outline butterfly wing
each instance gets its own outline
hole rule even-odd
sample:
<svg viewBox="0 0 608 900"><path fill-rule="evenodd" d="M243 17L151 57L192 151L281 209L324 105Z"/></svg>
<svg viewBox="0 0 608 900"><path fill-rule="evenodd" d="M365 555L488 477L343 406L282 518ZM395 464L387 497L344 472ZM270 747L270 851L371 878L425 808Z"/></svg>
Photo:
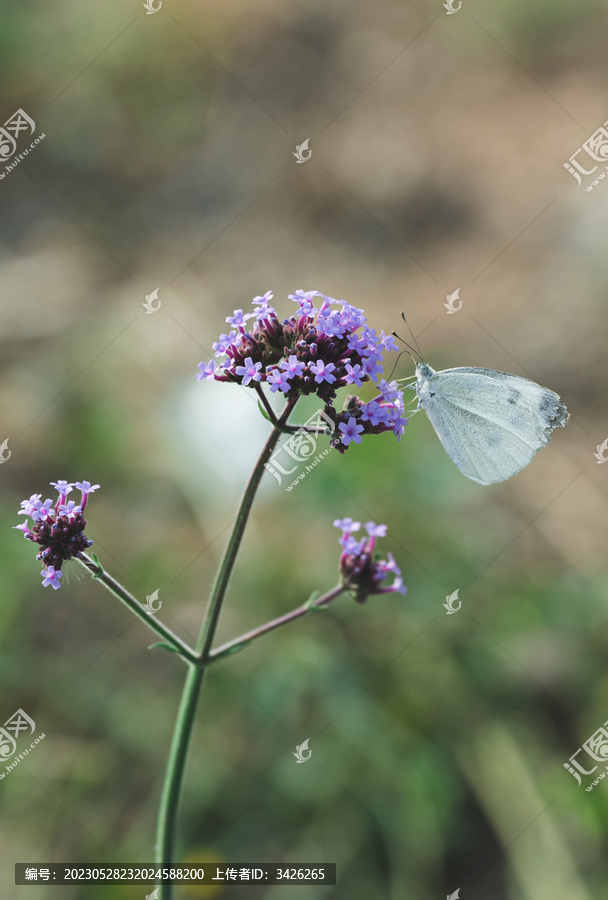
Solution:
<svg viewBox="0 0 608 900"><path fill-rule="evenodd" d="M481 484L487 485L507 480L527 466L541 447L549 442L551 433L555 427L566 425L569 415L564 404L556 393L529 380L503 372L479 368L463 367L434 373L419 386L418 393L421 408L425 410L446 451L464 475Z"/></svg>

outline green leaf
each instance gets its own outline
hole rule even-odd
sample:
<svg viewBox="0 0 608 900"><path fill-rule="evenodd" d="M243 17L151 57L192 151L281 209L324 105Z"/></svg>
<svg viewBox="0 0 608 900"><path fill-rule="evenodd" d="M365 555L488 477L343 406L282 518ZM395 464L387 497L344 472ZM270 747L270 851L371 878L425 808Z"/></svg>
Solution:
<svg viewBox="0 0 608 900"><path fill-rule="evenodd" d="M248 646L255 638L250 638L249 640L243 641L231 648L225 651L220 658L223 659L240 651Z"/></svg>
<svg viewBox="0 0 608 900"><path fill-rule="evenodd" d="M148 649L163 648L173 653L178 653L176 654L181 655L180 651L174 646L170 644L162 642L158 642L151 645L149 645Z"/></svg>
<svg viewBox="0 0 608 900"><path fill-rule="evenodd" d="M97 555L91 551L91 557L99 570L97 573L91 573L93 578L101 578L104 573L103 567L99 561Z"/></svg>
<svg viewBox="0 0 608 900"><path fill-rule="evenodd" d="M322 592L319 590L315 590L310 596L308 600L306 601L305 606L313 612L321 612L325 610L325 606L314 606L315 601L321 596Z"/></svg>
<svg viewBox="0 0 608 900"><path fill-rule="evenodd" d="M263 416L267 421L272 422L272 421L261 401L258 400L258 407Z"/></svg>

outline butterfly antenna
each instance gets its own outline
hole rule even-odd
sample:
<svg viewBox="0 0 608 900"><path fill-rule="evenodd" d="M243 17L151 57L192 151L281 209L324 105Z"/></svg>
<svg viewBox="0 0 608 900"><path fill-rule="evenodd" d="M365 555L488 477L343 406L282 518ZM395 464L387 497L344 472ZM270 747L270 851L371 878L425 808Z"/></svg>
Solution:
<svg viewBox="0 0 608 900"><path fill-rule="evenodd" d="M416 362L414 354L422 359L420 353L417 349L406 342L394 329L391 333L395 337L405 345L408 349L401 352L407 352Z"/></svg>
<svg viewBox="0 0 608 900"><path fill-rule="evenodd" d="M416 347L419 356L421 361L423 361L423 357L418 343L416 338L410 326L406 319L405 314L401 311L401 316L407 328Z"/></svg>
<svg viewBox="0 0 608 900"><path fill-rule="evenodd" d="M388 381L392 380L392 378L398 363L401 355L406 354L413 358L410 350L405 350L400 352L392 368L390 375L388 377ZM393 331L393 335L397 336Z"/></svg>

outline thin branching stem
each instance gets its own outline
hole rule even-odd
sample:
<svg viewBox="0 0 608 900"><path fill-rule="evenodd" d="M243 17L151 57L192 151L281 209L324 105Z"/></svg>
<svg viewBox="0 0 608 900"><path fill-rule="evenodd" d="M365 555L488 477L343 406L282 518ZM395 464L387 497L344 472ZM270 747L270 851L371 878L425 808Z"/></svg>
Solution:
<svg viewBox="0 0 608 900"><path fill-rule="evenodd" d="M229 542L215 580L197 644L199 650L196 664L190 666L184 686L173 735L161 798L158 821L156 849L156 862L163 867L171 867L175 856L177 815L187 755L195 719L197 706L210 658L210 653L227 587L236 560L248 519L265 467L273 452L297 400L287 403L258 459L242 498ZM163 884L160 888L160 900L173 900L174 893L172 884Z"/></svg>

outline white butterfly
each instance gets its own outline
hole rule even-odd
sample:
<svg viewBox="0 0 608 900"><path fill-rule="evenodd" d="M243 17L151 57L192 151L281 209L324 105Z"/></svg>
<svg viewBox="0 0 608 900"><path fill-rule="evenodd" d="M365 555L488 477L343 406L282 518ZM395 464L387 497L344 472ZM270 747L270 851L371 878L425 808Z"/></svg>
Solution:
<svg viewBox="0 0 608 900"><path fill-rule="evenodd" d="M445 450L464 475L484 486L505 481L526 467L540 448L549 442L554 427L565 427L570 417L564 403L556 393L525 378L485 368L461 367L437 372L421 360L416 366L416 384L412 386L418 395L418 409L424 409Z"/></svg>

